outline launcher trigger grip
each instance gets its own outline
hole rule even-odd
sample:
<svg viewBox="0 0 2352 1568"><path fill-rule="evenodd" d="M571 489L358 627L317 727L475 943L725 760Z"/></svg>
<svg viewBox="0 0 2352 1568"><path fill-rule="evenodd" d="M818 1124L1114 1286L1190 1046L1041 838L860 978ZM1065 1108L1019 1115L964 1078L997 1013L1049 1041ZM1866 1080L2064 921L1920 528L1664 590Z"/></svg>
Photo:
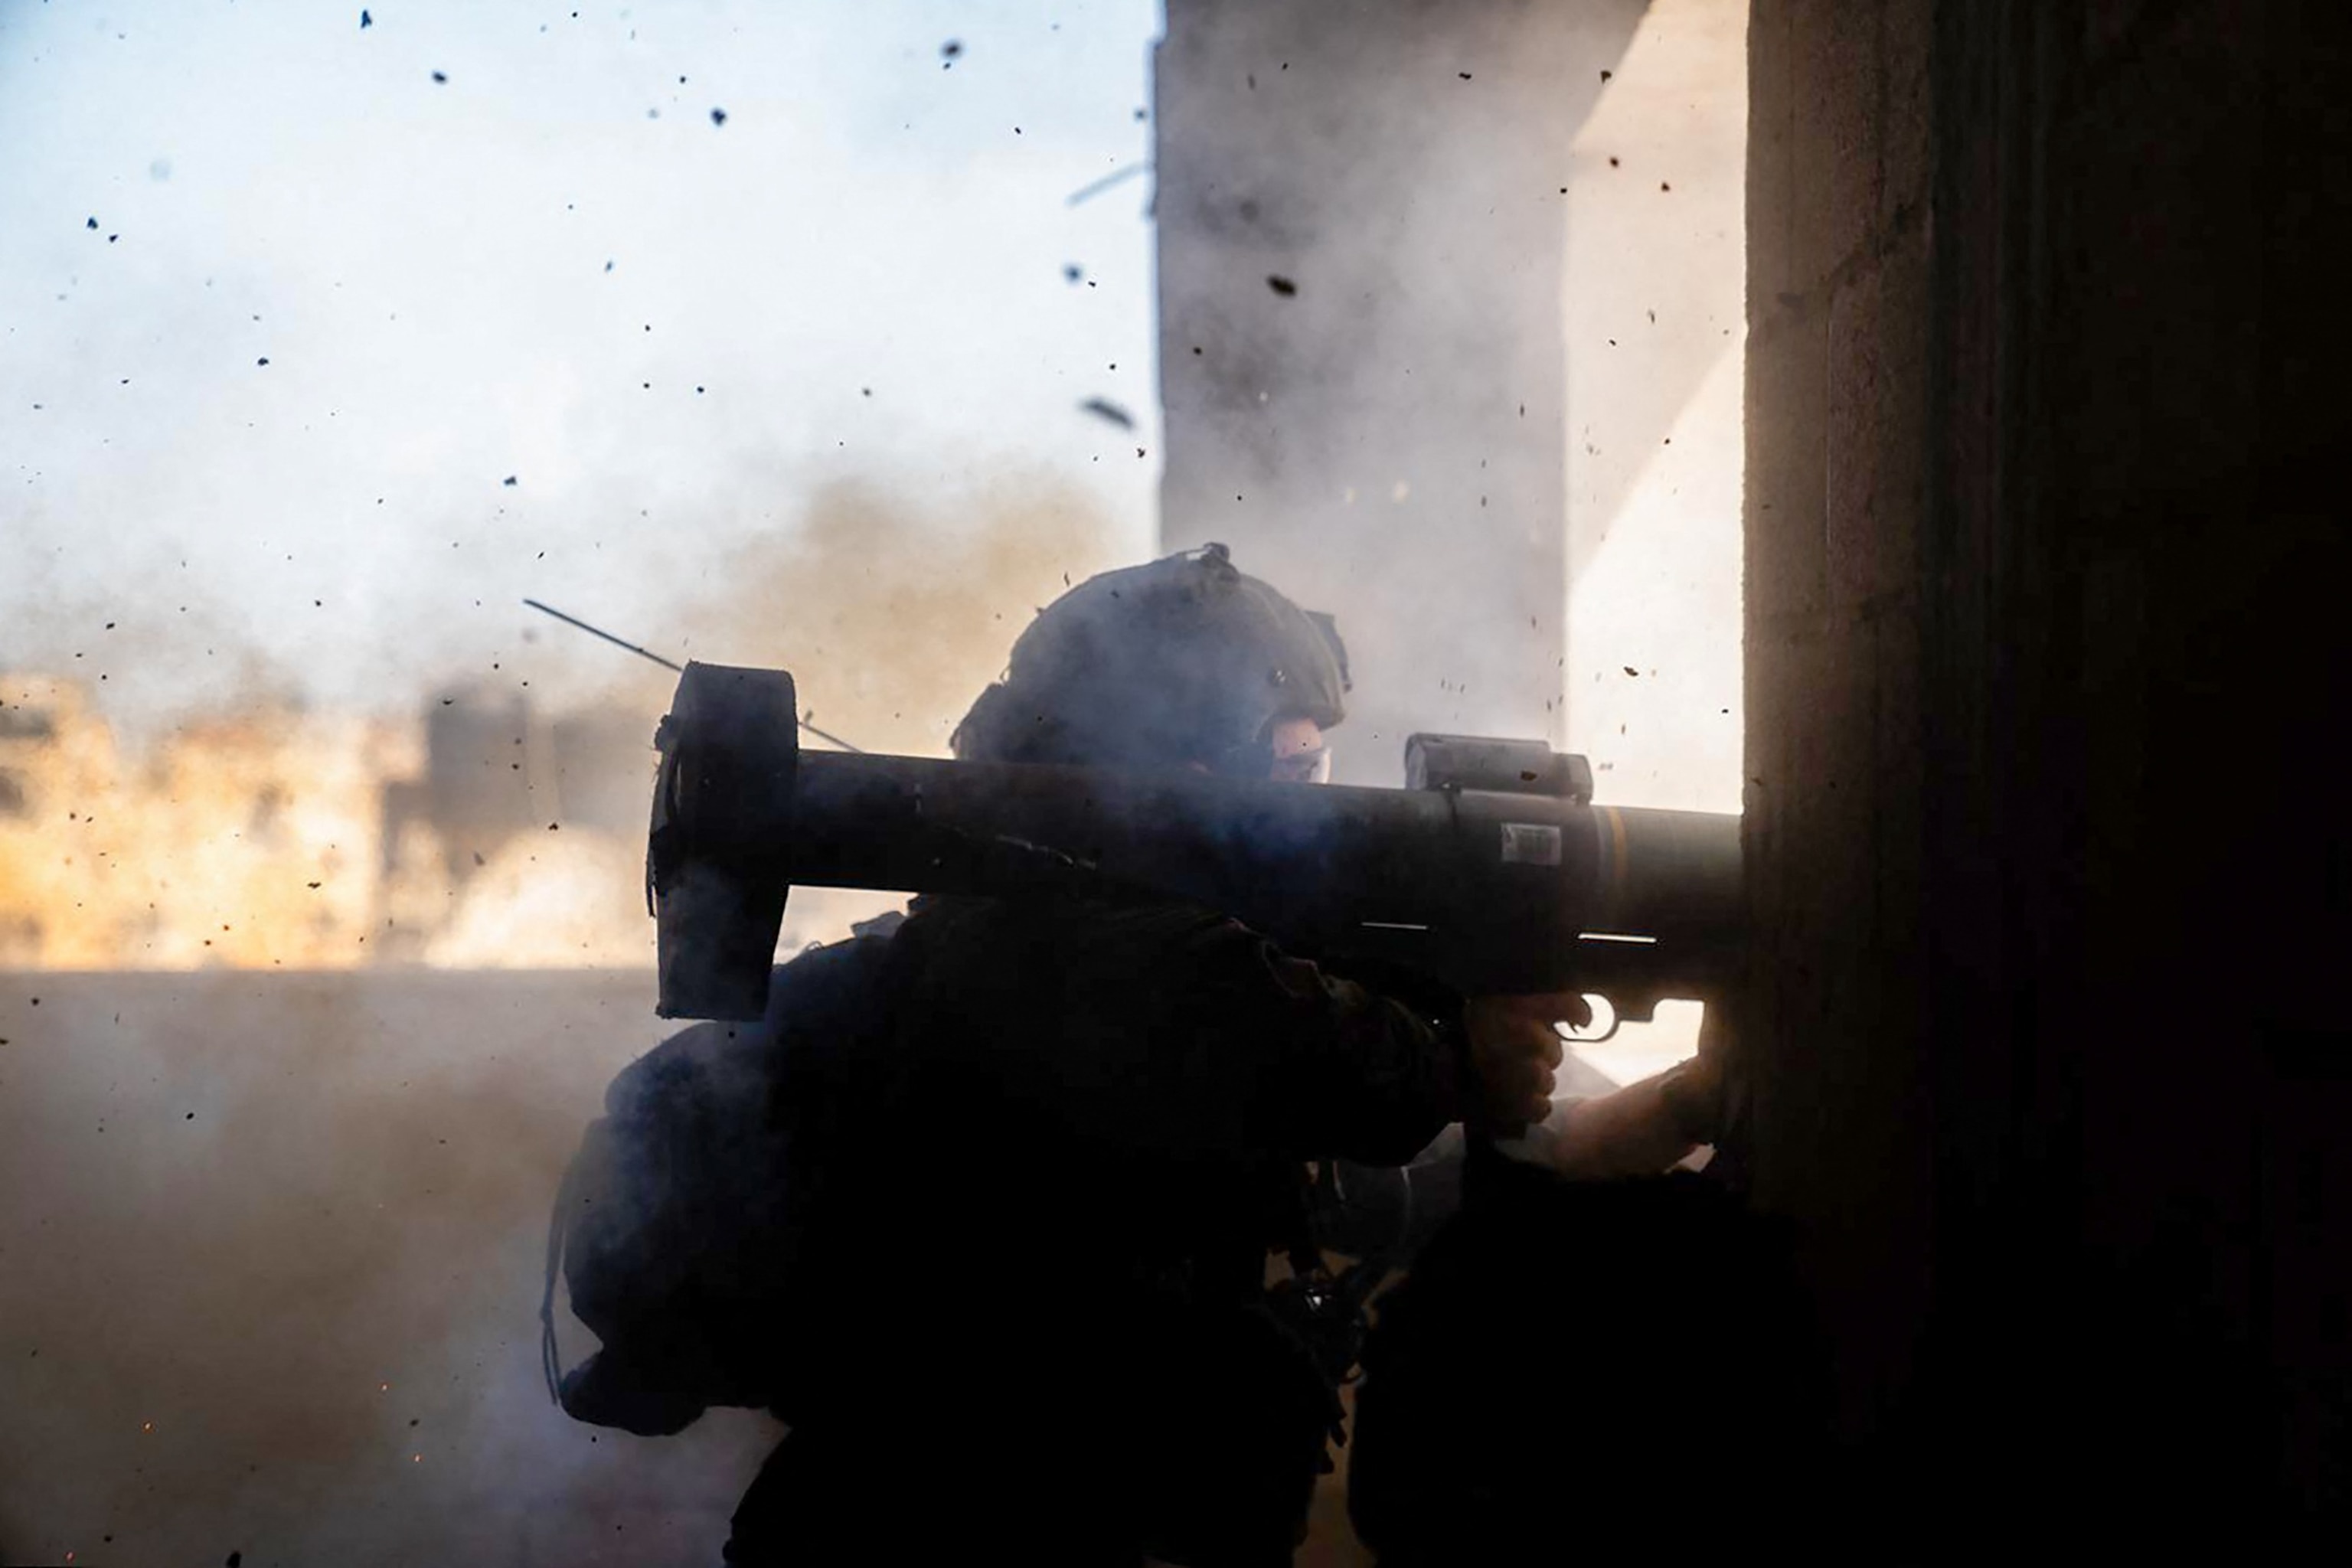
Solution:
<svg viewBox="0 0 2352 1568"><path fill-rule="evenodd" d="M1605 995L1595 993L1585 993L1584 999L1593 1006L1596 1018L1604 1016L1608 1022L1597 1034L1579 1033L1580 1026L1556 1024L1555 1028L1569 1045L1592 1045L1603 1043L1614 1037L1624 1020L1623 1015ZM1590 1028L1595 1026L1588 1025L1580 1027Z"/></svg>

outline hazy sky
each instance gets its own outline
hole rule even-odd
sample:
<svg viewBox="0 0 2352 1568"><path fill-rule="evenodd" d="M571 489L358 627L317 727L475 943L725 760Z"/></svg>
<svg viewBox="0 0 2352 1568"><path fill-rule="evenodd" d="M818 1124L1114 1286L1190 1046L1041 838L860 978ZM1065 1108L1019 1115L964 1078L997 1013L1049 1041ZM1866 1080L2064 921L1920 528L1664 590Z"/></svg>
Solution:
<svg viewBox="0 0 2352 1568"><path fill-rule="evenodd" d="M1098 507L1115 554L1148 549L1158 462L1148 177L1070 206L1071 192L1150 155L1148 47L1160 25L1155 4L768 3L675 0L623 6L468 0L352 5L275 0L0 1L0 666L95 676L112 711L144 720L238 696L257 683L405 710L426 684L513 654L530 593L674 647L690 636L664 615L726 574L733 544L788 527L816 483L844 475L878 482L951 531L961 498L1006 483L1074 487ZM1132 433L1077 409L1100 395L1134 413Z"/></svg>

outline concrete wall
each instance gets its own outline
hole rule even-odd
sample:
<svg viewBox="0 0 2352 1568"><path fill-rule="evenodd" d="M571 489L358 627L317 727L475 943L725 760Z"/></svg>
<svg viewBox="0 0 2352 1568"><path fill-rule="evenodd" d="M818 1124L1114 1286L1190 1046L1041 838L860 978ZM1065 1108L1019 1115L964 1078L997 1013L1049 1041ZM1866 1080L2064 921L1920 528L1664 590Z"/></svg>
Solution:
<svg viewBox="0 0 2352 1568"><path fill-rule="evenodd" d="M1743 1036L1753 1119L1745 1143L1759 1199L1804 1222L1858 1467L1848 1491L1927 1557L2020 1528L2179 1542L2200 1526L2245 1537L2342 1517L2352 1472L2352 1296L2342 1237L2352 1211L2352 1041L2323 987L2352 935L2352 860L2330 760L2345 681L2341 370L2349 349L2337 268L2348 180L2344 8L2298 4L1758 0L1751 22L1747 532L1748 845L1759 944Z"/></svg>

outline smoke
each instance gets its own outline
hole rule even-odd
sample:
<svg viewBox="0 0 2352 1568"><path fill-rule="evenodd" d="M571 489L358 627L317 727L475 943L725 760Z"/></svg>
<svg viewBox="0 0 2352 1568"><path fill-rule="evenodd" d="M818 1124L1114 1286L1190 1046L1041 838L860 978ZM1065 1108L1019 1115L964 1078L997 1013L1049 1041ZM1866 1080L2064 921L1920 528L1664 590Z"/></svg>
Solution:
<svg viewBox="0 0 2352 1568"><path fill-rule="evenodd" d="M1150 258L1134 199L1063 200L1143 151L1147 3L985 20L954 5L639 7L621 13L376 5L371 16L262 0L221 9L128 0L109 12L14 6L0 16L0 310L11 326L0 375L0 1559L49 1561L642 1563L709 1559L771 1427L716 1415L684 1438L646 1443L565 1420L539 1389L535 1309L546 1213L565 1159L614 1071L660 1037L648 962L641 875L650 739L674 678L521 607L541 597L666 654L791 668L821 723L869 747L931 752L1062 579L1147 552L1159 439L1077 412L1085 397L1149 407ZM785 944L832 935L880 900L798 893Z"/></svg>
<svg viewBox="0 0 2352 1568"><path fill-rule="evenodd" d="M186 716L141 754L93 711L87 683L20 677L5 696L15 733L1 732L0 963L46 968L341 967L401 959L455 968L649 965L654 935L642 900L644 828L654 757L649 744L673 678L575 630L551 622L495 673L507 684L469 683L397 719L368 719L251 692L229 712ZM1083 490L1033 473L917 502L872 479L833 481L782 523L749 535L711 578L672 584L680 653L793 669L812 720L869 751L944 754L946 738L1035 609L1104 564L1117 531ZM887 898L809 891L793 899L787 946L838 935Z"/></svg>
<svg viewBox="0 0 2352 1568"><path fill-rule="evenodd" d="M681 1562L711 1554L714 1530L758 1460L764 1424L719 1416L687 1438L652 1445L578 1426L551 1407L537 1381L538 1241L562 1164L611 1073L657 1037L640 978L225 974L10 977L0 990L0 1188L13 1196L0 1210L0 1365L15 1418L0 1426L0 1539L15 1561L223 1561L233 1549L252 1563L341 1561Z"/></svg>
<svg viewBox="0 0 2352 1568"><path fill-rule="evenodd" d="M1076 412L1087 395L1143 405L1150 374L1149 237L1131 204L1062 198L1143 147L1143 0L1044 26L978 26L944 3L839 8L723 5L526 18L476 6L387 8L372 28L286 0L205 9L128 0L98 29L72 9L15 7L0 26L0 309L12 326L0 373L1 668L82 676L130 744L272 690L344 710L400 717L435 689L470 679L513 687L527 595L594 612L652 645L690 632L679 591L842 474L942 499L1039 470L1087 492L1131 554L1148 536L1157 431L1114 429ZM942 73L937 46L953 32L966 51Z"/></svg>
<svg viewBox="0 0 2352 1568"><path fill-rule="evenodd" d="M1162 377L1168 426L1162 526L1171 545L1226 541L1238 564L1339 619L1355 665L1351 716L1333 743L1339 777L1394 784L1404 737L1414 730L1537 737L1589 755L1603 801L1734 811L1741 798L1740 510L1747 7L1742 0L1622 0L1577 6L1371 0L1334 28L1312 7L1172 0L1159 62ZM1694 1009L1629 1031L1604 1058L1612 1075L1640 1076L1693 1047Z"/></svg>
<svg viewBox="0 0 2352 1568"><path fill-rule="evenodd" d="M587 714L633 713L637 774L618 824L575 816L494 837L494 816L409 830L388 858L377 837L383 790L426 769L422 727L281 705L182 725L142 760L126 759L70 683L18 681L7 695L20 731L0 739L26 789L25 813L0 822L0 904L26 927L5 955L48 969L0 973L1 1384L22 1413L0 1440L0 1534L38 1558L120 1556L243 1550L246 1561L488 1559L637 1562L702 1555L773 1430L755 1417L718 1414L687 1437L654 1444L572 1424L539 1391L531 1316L545 1217L565 1160L614 1071L660 1037L647 972L653 943L641 883L650 735L671 678L558 626L530 655L598 666L569 700ZM684 652L792 668L818 721L874 749L936 752L1036 607L1105 563L1112 531L1085 492L1031 475L912 503L878 480L840 480L741 546L713 582L679 590ZM786 951L895 902L890 896L799 889L787 913ZM423 934L412 956L453 973L316 971L364 963L404 931ZM509 715L489 706L489 772L507 777ZM452 882L443 851L479 843L483 862ZM572 1324L574 1360L593 1342Z"/></svg>
<svg viewBox="0 0 2352 1568"><path fill-rule="evenodd" d="M794 671L805 717L867 751L944 756L949 735L980 689L1002 672L1012 643L1035 612L1079 581L1112 564L1115 531L1082 491L1041 477L1007 476L964 492L921 502L855 477L818 489L794 527L758 536L730 555L726 585L688 613L699 657L783 667ZM732 648L756 658L727 659Z"/></svg>
<svg viewBox="0 0 2352 1568"><path fill-rule="evenodd" d="M1697 489L1652 463L1580 489L1581 405L1626 408L1625 450L1660 441L1706 370L1684 340L1633 381L1580 337L1559 358L1559 254L1623 231L1563 216L1561 193L1647 151L1570 144L1566 117L1610 107L1594 62L1522 125L1563 45L1421 6L1365 83L1360 27L1274 42L1261 34L1160 151L1166 436L1150 412L1152 261L1129 195L1063 198L1144 155L1143 8L983 26L956 6L639 8L633 17L378 6L373 22L251 0L226 11L125 3L105 33L72 7L12 10L0 27L1 304L16 331L0 364L0 658L8 708L63 714L58 742L0 735L0 769L26 769L28 810L1 829L0 974L0 1555L84 1560L621 1562L707 1557L767 1428L713 1416L687 1438L644 1443L564 1421L539 1391L533 1321L544 1213L570 1147L615 1069L656 1040L646 956L635 807L598 806L546 730L576 718L648 740L674 678L520 606L540 597L668 656L791 668L813 721L870 749L935 754L1035 608L1095 570L1148 555L1152 489L1169 449L1168 547L1227 539L1241 567L1342 618L1358 684L1341 758L1386 779L1409 727L1564 733L1600 754L1615 741L1558 697L1624 663L1648 673L1719 629L1650 607L1642 655L1578 644L1560 566L1561 496L1601 495L1614 552L1622 495ZM447 704L481 719L453 774L520 778L510 809L384 824L384 791L434 778L426 720ZM882 900L796 891L784 945L826 937ZM317 973L394 945L424 965L565 967L567 973ZM651 754L625 739L599 765L623 778ZM61 965L178 967L182 973L55 973ZM1089 399L1139 413L1135 429L1079 412ZM1611 5L1585 20L1622 33L1640 7ZM1288 78L1294 118L1262 119Z"/></svg>
<svg viewBox="0 0 2352 1568"><path fill-rule="evenodd" d="M1559 738L1564 594L1565 371L1560 286L1569 221L1567 148L1645 10L1638 0L1559 9L1492 0L1447 6L1389 0L1352 8L1348 28L1331 27L1314 8L1188 0L1173 5L1159 60L1162 377L1170 435L1162 521L1171 543L1227 541L1239 565L1338 618L1354 656L1358 700L1337 753L1339 774L1354 783L1397 783L1404 737L1414 730Z"/></svg>

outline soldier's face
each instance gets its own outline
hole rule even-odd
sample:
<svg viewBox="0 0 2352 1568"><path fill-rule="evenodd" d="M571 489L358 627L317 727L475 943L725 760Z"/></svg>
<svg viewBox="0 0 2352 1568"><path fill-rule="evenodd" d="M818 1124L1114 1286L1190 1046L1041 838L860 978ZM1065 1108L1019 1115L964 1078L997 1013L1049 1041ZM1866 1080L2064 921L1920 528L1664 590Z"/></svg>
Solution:
<svg viewBox="0 0 2352 1568"><path fill-rule="evenodd" d="M1330 774L1330 754L1319 726L1312 719L1295 717L1276 720L1272 726L1270 778L1278 782L1327 784Z"/></svg>

